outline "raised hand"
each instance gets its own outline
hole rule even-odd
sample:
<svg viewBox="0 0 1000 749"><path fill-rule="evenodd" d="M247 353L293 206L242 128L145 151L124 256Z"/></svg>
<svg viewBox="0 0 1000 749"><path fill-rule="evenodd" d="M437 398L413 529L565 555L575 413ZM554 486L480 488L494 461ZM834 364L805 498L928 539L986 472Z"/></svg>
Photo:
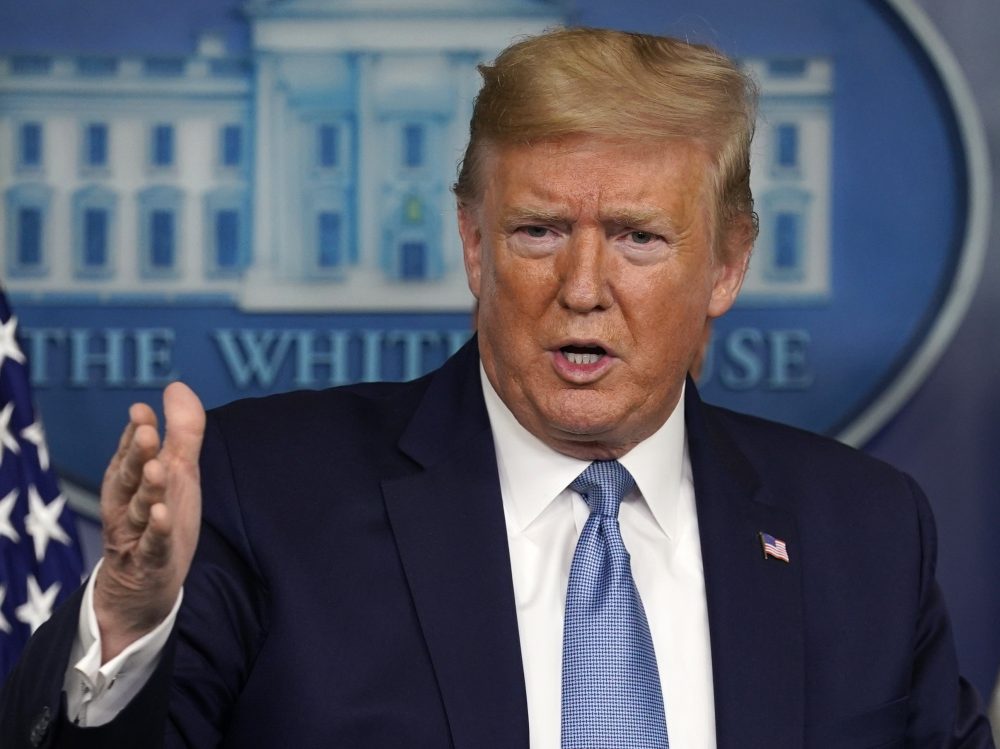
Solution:
<svg viewBox="0 0 1000 749"><path fill-rule="evenodd" d="M102 662L106 662L162 621L171 610L190 567L198 537L201 513L201 498L198 459L204 433L205 415L201 402L191 389L180 382L167 386L163 395L166 432L161 445L155 413L145 404L133 404L117 450L106 470L101 491L104 559L95 582L94 605L102 639Z"/></svg>

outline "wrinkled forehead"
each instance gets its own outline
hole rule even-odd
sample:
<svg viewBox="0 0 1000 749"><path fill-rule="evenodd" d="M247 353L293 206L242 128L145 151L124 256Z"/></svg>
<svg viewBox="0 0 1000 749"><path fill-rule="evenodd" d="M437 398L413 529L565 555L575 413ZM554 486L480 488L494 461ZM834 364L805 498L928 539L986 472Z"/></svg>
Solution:
<svg viewBox="0 0 1000 749"><path fill-rule="evenodd" d="M474 202L481 201L487 186L509 178L512 161L522 168L516 176L526 178L536 175L545 169L572 168L575 156L583 154L586 159L594 161L603 160L609 168L607 174L616 178L627 176L617 172L613 167L622 166L622 155L639 155L650 169L659 169L665 178L681 178L706 188L705 196L714 199L714 182L717 169L715 156L705 142L691 138L628 139L582 133L510 143L490 141L481 142L475 151ZM633 165L641 159L631 159Z"/></svg>
<svg viewBox="0 0 1000 749"><path fill-rule="evenodd" d="M481 148L475 169L475 192L459 204L489 223L505 218L499 213L521 210L529 217L551 211L553 218L558 218L559 198L569 195L578 202L589 195L601 199L601 221L626 224L629 217L641 217L642 211L660 213L661 225L692 226L691 222L704 220L708 245L716 260L726 262L734 252L726 248L737 241L739 232L724 219L722 189L716 157L703 142L692 138L648 139L618 139L588 135L540 139L529 143L487 144ZM581 175L580 164L589 168ZM622 220L615 221L616 210ZM583 153L584 159L572 158Z"/></svg>
<svg viewBox="0 0 1000 749"><path fill-rule="evenodd" d="M481 205L485 199L494 210L500 203L526 209L533 207L570 211L587 207L592 211L636 215L675 212L679 210L703 212L710 220L714 215L714 167L704 147L698 142L678 139L650 141L625 140L584 135L518 144L490 145L482 153L476 202Z"/></svg>

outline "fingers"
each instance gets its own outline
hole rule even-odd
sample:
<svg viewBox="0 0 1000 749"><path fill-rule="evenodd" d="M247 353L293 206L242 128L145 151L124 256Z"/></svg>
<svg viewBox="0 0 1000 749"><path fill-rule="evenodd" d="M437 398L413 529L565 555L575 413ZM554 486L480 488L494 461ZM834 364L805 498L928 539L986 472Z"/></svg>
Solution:
<svg viewBox="0 0 1000 749"><path fill-rule="evenodd" d="M146 528L150 521L150 515L153 507L164 500L166 483L165 479L166 473L161 462L156 459L151 459L142 467L142 479L129 504L126 513L126 519L132 531L137 535L141 534Z"/></svg>
<svg viewBox="0 0 1000 749"><path fill-rule="evenodd" d="M121 488L129 494L135 492L138 488L142 479L144 465L155 456L159 448L159 437L155 428L147 424L141 424L134 429L133 437L119 466L118 477Z"/></svg>
<svg viewBox="0 0 1000 749"><path fill-rule="evenodd" d="M164 411L166 423L166 433L164 439L163 451L168 458L175 458L196 465L200 451L205 427L205 412L200 400L191 389L181 382L174 382L164 390Z"/></svg>
<svg viewBox="0 0 1000 749"><path fill-rule="evenodd" d="M138 555L155 566L166 562L169 555L174 522L173 513L180 511L178 488L184 484L179 477L185 474L191 477L190 468L196 470L204 431L205 415L201 402L191 389L176 381L166 388L163 396L166 430L161 449L155 429L149 422L144 408L129 414L138 424L134 430L131 447L126 449L121 482L122 487L131 487L132 495L126 510L126 522L131 536L138 539ZM124 474L136 470L136 478Z"/></svg>
<svg viewBox="0 0 1000 749"><path fill-rule="evenodd" d="M175 382L164 390L164 408L168 431L161 444L158 432L157 418L152 408L143 403L133 404L129 410L129 420L121 435L117 450L108 467L102 493L114 506L127 507L128 523L134 527L145 527L149 519L149 509L154 503L163 501L163 486L142 488L145 468L158 454L167 465L174 465L174 460L196 468L204 432L205 416L202 404L192 390L182 383ZM143 493L136 504L131 501L141 489Z"/></svg>
<svg viewBox="0 0 1000 749"><path fill-rule="evenodd" d="M172 528L171 512L166 503L167 472L162 462L154 457L143 466L141 482L127 508L126 519L132 534L139 539L137 551L140 557L155 567L165 563L169 555L169 539Z"/></svg>
<svg viewBox="0 0 1000 749"><path fill-rule="evenodd" d="M155 428L157 425L157 419L155 414L149 406L143 403L134 403L129 409L129 421L124 429L119 442L117 454L123 457L131 441L135 430L139 425L148 424Z"/></svg>
<svg viewBox="0 0 1000 749"><path fill-rule="evenodd" d="M164 565L167 561L170 551L170 537L173 525L171 515L166 505L161 502L151 505L149 515L149 522L144 533L140 538L138 546L139 555L158 566Z"/></svg>
<svg viewBox="0 0 1000 749"><path fill-rule="evenodd" d="M159 447L159 438L156 426L156 417L152 410L144 404L134 404L130 409L130 420L123 431L119 444L118 450L112 459L105 476L103 494L117 504L128 503L140 484L144 465L157 454Z"/></svg>

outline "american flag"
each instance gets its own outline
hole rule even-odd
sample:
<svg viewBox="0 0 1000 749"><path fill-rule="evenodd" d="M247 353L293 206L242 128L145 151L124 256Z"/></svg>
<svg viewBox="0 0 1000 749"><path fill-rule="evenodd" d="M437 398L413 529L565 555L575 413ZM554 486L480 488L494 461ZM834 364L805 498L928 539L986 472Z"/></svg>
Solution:
<svg viewBox="0 0 1000 749"><path fill-rule="evenodd" d="M769 557L782 560L787 563L790 562L786 545L784 541L776 538L768 533L760 532L759 534L765 559Z"/></svg>
<svg viewBox="0 0 1000 749"><path fill-rule="evenodd" d="M30 391L27 360L17 338L18 319L11 314L4 294L0 289L0 685L4 681L30 636L50 615L55 606L80 584L82 563L74 516L60 490L51 464L41 420L35 410Z"/></svg>

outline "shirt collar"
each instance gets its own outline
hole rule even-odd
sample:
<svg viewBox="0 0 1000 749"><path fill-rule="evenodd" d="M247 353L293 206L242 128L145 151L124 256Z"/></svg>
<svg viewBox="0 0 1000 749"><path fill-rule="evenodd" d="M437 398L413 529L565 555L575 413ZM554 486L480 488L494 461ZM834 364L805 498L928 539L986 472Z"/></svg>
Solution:
<svg viewBox="0 0 1000 749"><path fill-rule="evenodd" d="M494 440L502 496L508 515L520 530L526 529L572 482L591 462L561 454L547 445L521 425L493 388L480 364L481 383ZM638 489L659 526L669 538L676 538L678 505L686 449L686 436L684 424L684 390L668 420L655 432L618 460L635 478Z"/></svg>

